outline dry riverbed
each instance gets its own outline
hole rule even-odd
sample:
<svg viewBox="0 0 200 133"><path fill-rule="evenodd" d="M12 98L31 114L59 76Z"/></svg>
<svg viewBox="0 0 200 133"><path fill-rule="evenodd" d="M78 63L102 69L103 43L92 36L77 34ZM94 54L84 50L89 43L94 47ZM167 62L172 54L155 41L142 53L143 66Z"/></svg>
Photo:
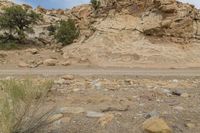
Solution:
<svg viewBox="0 0 200 133"><path fill-rule="evenodd" d="M150 119L150 124L156 125L159 124L160 129L155 129L162 131L167 130L167 132L182 133L198 133L200 129L200 78L154 78L148 77L139 78L117 77L75 77L71 75L65 75L67 76L53 78L54 85L50 91L46 101L44 107L56 107L56 113L54 117L55 119L60 118L46 128L43 132L56 133L91 133L95 132L100 133L143 133L144 131L155 130L147 125L145 126ZM50 80L39 77L35 77L34 80L42 81L43 80Z"/></svg>

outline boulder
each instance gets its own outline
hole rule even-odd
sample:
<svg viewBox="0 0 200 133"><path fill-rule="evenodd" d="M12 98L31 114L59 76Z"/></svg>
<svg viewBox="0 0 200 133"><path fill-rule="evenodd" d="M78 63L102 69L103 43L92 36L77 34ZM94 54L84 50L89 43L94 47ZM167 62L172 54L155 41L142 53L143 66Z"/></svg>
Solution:
<svg viewBox="0 0 200 133"><path fill-rule="evenodd" d="M28 49L25 51L32 53L30 54L34 54L33 55L38 53L38 50L35 48L31 48L33 49Z"/></svg>
<svg viewBox="0 0 200 133"><path fill-rule="evenodd" d="M144 131L146 131L148 133L172 133L172 131L170 127L168 126L164 120L158 117L153 117L149 119L148 119L143 123L143 127Z"/></svg>
<svg viewBox="0 0 200 133"><path fill-rule="evenodd" d="M47 59L43 61L43 64L47 66L55 66L56 65L58 61L55 59Z"/></svg>
<svg viewBox="0 0 200 133"><path fill-rule="evenodd" d="M25 68L31 67L31 65L29 65L29 64L24 62L20 62L18 65L18 67Z"/></svg>

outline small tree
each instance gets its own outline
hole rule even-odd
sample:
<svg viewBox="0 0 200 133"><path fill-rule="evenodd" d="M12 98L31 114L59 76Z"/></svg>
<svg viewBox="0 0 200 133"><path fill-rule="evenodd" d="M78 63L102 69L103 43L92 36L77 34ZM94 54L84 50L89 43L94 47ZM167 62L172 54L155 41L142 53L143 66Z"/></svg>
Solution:
<svg viewBox="0 0 200 133"><path fill-rule="evenodd" d="M26 35L26 33L32 33L34 32L31 26L37 22L39 20L40 16L32 11L29 11L24 9L20 6L13 6L11 7L5 8L4 7L3 12L0 16L0 30L3 30L5 35L7 39L10 39L15 37L21 41L21 40L25 39Z"/></svg>
<svg viewBox="0 0 200 133"><path fill-rule="evenodd" d="M78 38L79 34L79 30L76 26L74 20L70 19L66 20L68 21L61 20L63 21L60 21L56 29L55 36L55 37L58 41L59 42L64 43L62 44L67 45L73 43L74 39Z"/></svg>
<svg viewBox="0 0 200 133"><path fill-rule="evenodd" d="M90 2L95 10L97 10L100 6L100 1L98 0L91 0Z"/></svg>

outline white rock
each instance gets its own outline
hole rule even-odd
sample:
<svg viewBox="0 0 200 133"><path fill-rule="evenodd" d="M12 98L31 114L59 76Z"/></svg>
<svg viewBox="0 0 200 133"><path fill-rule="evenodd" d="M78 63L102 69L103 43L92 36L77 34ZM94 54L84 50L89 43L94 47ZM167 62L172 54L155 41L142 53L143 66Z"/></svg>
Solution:
<svg viewBox="0 0 200 133"><path fill-rule="evenodd" d="M57 111L60 113L65 114L69 113L74 114L78 114L86 112L85 111L83 108L79 107L65 107L61 108Z"/></svg>
<svg viewBox="0 0 200 133"><path fill-rule="evenodd" d="M97 118L102 117L106 114L100 112L88 111L87 113L87 117Z"/></svg>

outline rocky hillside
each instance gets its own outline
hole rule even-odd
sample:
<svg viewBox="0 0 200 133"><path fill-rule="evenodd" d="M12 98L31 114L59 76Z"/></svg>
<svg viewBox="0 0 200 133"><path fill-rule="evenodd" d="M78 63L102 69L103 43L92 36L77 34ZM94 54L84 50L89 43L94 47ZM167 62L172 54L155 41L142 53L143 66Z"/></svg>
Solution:
<svg viewBox="0 0 200 133"><path fill-rule="evenodd" d="M86 65L110 67L190 67L200 67L200 11L193 6L188 4L184 4L175 0L101 0L101 6L96 10L93 9L91 5L83 5L67 10L47 10L41 7L34 9L27 5L22 5L23 7L36 12L42 14L44 19L38 25L34 27L35 31L35 35L30 35L30 37L40 43L47 45L57 45L55 40L50 36L48 34L47 27L51 24L63 19L74 18L81 30L81 34L78 40L77 40L72 44L63 48L63 57L73 65ZM12 6L12 3L5 2L1 2L0 7L8 6Z"/></svg>

